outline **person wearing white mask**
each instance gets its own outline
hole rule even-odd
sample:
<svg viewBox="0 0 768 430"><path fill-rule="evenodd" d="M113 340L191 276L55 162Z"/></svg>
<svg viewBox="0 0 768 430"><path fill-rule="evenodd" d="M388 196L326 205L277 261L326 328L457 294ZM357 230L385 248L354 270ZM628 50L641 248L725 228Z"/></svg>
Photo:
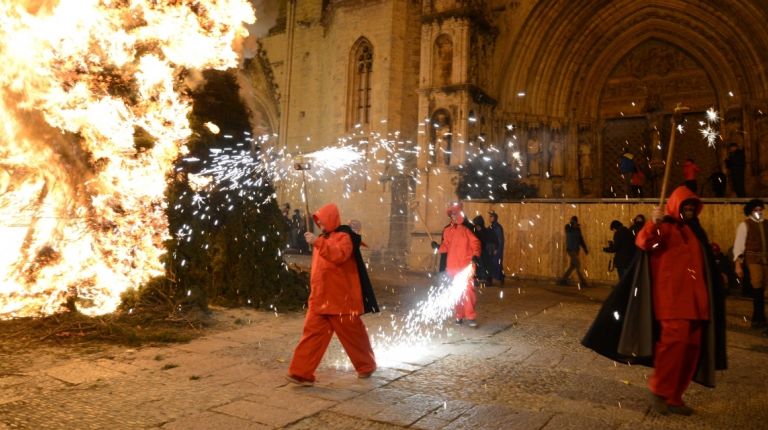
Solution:
<svg viewBox="0 0 768 430"><path fill-rule="evenodd" d="M767 324L764 307L766 286L768 286L768 226L764 221L764 202L760 199L751 199L744 207L744 213L747 217L737 228L733 249L735 265L735 271L738 277L743 280L744 276L744 263L747 267L753 288L753 306L752 327L757 328L765 328ZM768 337L768 329L762 333Z"/></svg>

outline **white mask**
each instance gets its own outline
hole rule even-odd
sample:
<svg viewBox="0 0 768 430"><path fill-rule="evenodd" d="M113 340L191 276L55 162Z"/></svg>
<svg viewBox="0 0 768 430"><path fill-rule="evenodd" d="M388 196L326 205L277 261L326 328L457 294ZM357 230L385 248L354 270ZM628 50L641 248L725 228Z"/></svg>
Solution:
<svg viewBox="0 0 768 430"><path fill-rule="evenodd" d="M753 211L750 216L753 220L758 222L762 222L764 218L763 215L762 211Z"/></svg>

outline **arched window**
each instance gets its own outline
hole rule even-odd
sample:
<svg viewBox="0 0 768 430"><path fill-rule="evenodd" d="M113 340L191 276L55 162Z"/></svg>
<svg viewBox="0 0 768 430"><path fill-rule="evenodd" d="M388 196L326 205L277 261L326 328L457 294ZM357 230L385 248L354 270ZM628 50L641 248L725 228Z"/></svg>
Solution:
<svg viewBox="0 0 768 430"><path fill-rule="evenodd" d="M433 86L438 87L450 85L451 81L453 54L453 45L451 37L445 34L441 34L435 41L433 48Z"/></svg>
<svg viewBox="0 0 768 430"><path fill-rule="evenodd" d="M370 123L372 87L372 77L373 49L371 44L366 38L360 38L355 44L351 51L350 66L350 78L348 104L348 128L351 128L358 124L365 126Z"/></svg>
<svg viewBox="0 0 768 430"><path fill-rule="evenodd" d="M439 109L434 112L431 118L430 127L429 160L436 166L448 166L451 162L452 140L452 123L450 113L444 109Z"/></svg>

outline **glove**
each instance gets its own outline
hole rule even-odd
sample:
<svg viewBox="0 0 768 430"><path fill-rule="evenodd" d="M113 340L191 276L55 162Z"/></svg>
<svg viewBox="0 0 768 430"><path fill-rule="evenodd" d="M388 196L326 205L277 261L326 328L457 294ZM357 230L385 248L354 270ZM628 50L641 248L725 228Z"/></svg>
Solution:
<svg viewBox="0 0 768 430"><path fill-rule="evenodd" d="M472 262L476 265L474 266L479 266L480 264L480 258L477 256L473 256L472 258Z"/></svg>
<svg viewBox="0 0 768 430"><path fill-rule="evenodd" d="M436 241L432 241L431 243L431 247L434 249L438 249L440 246Z"/></svg>

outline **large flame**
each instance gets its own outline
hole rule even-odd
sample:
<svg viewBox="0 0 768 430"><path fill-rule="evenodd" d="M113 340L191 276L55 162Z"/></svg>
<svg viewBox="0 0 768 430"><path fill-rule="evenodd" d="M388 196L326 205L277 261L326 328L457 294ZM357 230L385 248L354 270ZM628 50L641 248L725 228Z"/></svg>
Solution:
<svg viewBox="0 0 768 430"><path fill-rule="evenodd" d="M200 79L199 69L227 69L238 65L237 43L247 34L242 24L255 22L254 12L248 0L94 0L26 1L0 0L0 148L0 283L0 318L53 313L68 299L75 299L79 311L95 315L115 310L120 293L162 273L163 240L168 238L164 193L168 172L190 133L187 117L191 103L181 94Z"/></svg>

